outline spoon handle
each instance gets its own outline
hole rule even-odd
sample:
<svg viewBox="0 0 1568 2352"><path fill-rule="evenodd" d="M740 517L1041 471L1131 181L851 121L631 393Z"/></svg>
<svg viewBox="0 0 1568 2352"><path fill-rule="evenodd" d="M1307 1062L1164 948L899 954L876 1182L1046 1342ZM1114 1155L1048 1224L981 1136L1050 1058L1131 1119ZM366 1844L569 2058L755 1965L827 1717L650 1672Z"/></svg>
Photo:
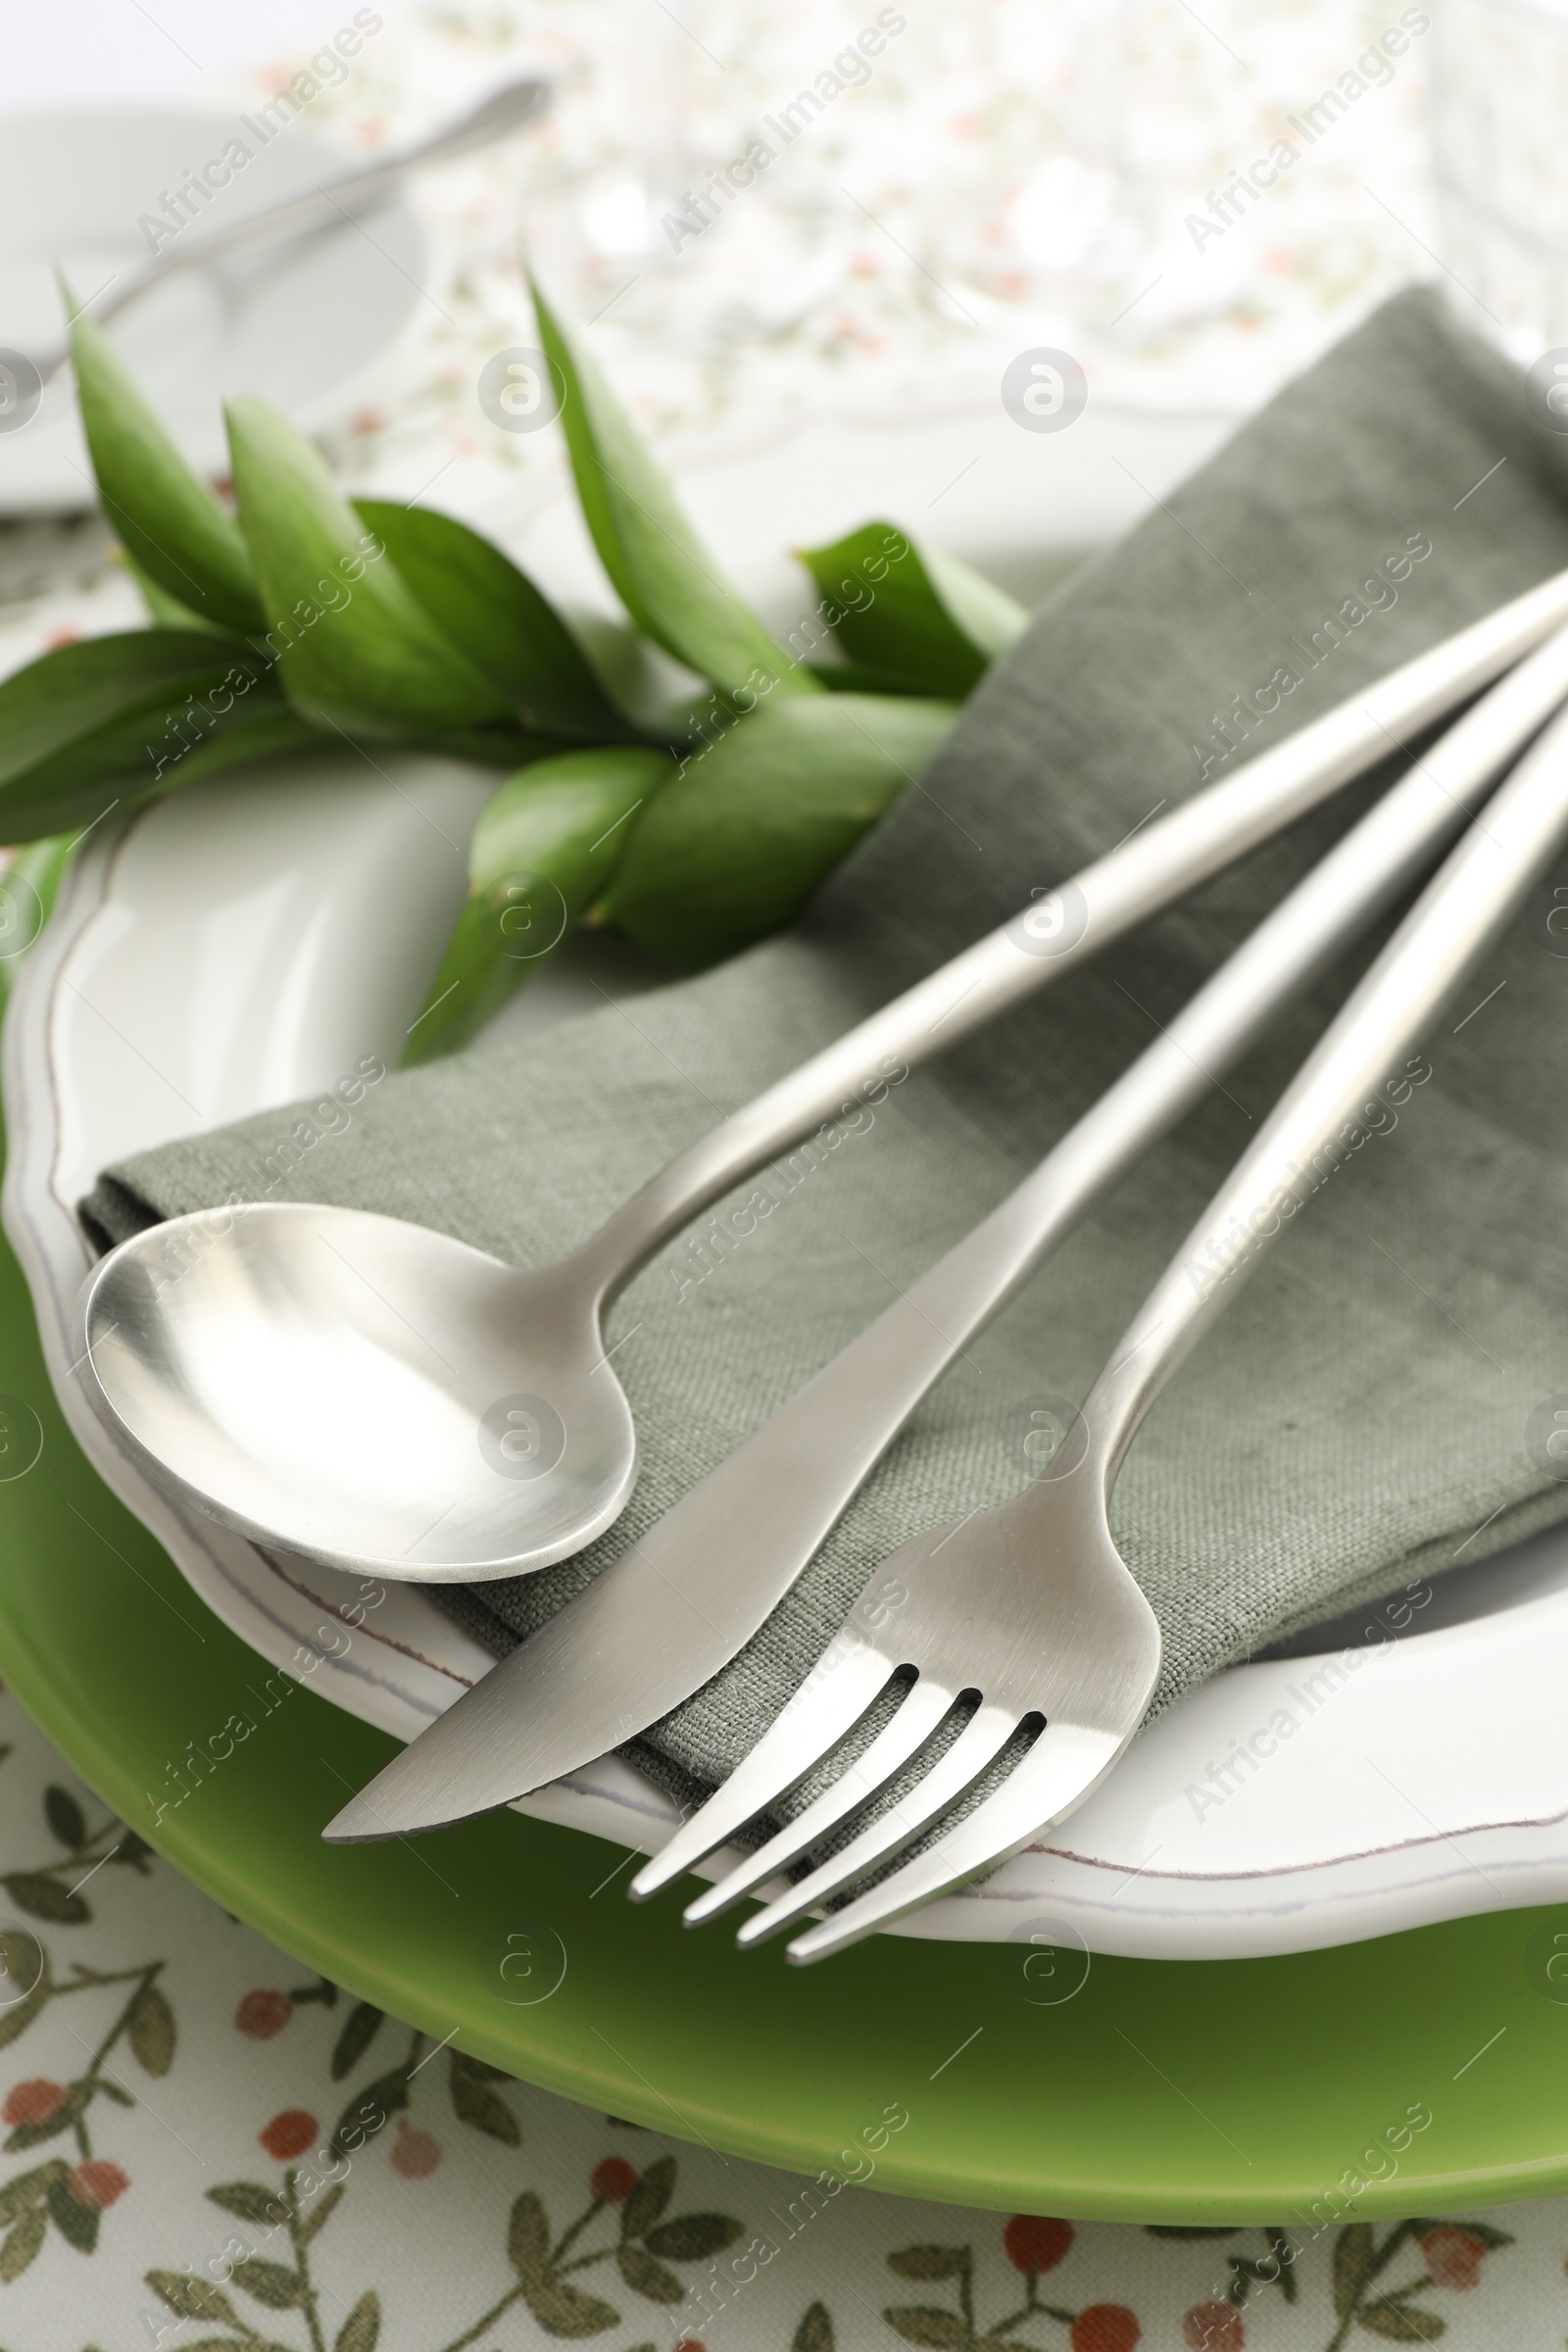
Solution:
<svg viewBox="0 0 1568 2352"><path fill-rule="evenodd" d="M1476 819L1366 973L1186 1240L1114 1350L1083 1409L1106 1493L1142 1419L1179 1365L1236 1294L1286 1223L1340 1173L1370 1137L1391 1130L1416 1087L1433 1073L1414 1054L1453 992L1497 940L1522 899L1568 834L1568 712L1557 716ZM1548 646L1527 669L1546 662L1557 649ZM1524 668L1507 685L1524 685Z"/></svg>
<svg viewBox="0 0 1568 2352"><path fill-rule="evenodd" d="M960 1041L1223 869L1473 696L1568 619L1567 570L1404 664L1138 832L836 1040L689 1148L621 1206L579 1252L608 1303L668 1238L728 1190L806 1139L882 1097L890 1081Z"/></svg>

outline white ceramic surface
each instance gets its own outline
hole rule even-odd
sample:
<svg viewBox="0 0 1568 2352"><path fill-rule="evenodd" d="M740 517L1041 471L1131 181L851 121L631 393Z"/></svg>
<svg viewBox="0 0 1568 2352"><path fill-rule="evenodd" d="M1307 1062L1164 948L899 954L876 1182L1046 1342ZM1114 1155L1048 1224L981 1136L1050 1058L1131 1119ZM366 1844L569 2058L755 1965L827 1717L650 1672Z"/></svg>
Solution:
<svg viewBox="0 0 1568 2352"><path fill-rule="evenodd" d="M68 1376L70 1309L89 1253L74 1206L104 1164L137 1148L329 1086L368 1054L394 1063L462 894L462 843L493 778L426 758L390 758L376 770L345 754L214 780L97 831L80 855L49 932L24 966L6 1020L3 1082L11 1148L3 1214L33 1294L50 1368L72 1425L107 1481L160 1537L203 1597L262 1654L394 1736L409 1738L489 1662L416 1588L399 1587L352 1629L358 1581L271 1561L244 1542L174 1511L112 1451ZM1568 1789L1555 1730L1568 1673L1568 1530L1442 1580L1417 1606L1360 1613L1316 1653L1224 1673L1145 1733L1104 1788L1051 1839L896 1932L961 1939L1048 1938L1145 1957L1199 1958L1306 1949L1494 1907L1557 1900L1568 1894ZM778 626L807 605L798 577L744 562L746 550L833 534L877 509L1024 585L1127 522L1212 446L1216 426L1102 420L1097 437L1045 443L961 416L904 434L822 427L684 480L685 500ZM609 1757L522 1809L650 1851L673 1818L664 1800L619 1760ZM564 493L514 520L518 551L563 599L609 612ZM526 1028L599 1004L585 971L621 992L648 976L608 941L578 945L502 1018ZM942 482L974 458L968 502L941 499Z"/></svg>
<svg viewBox="0 0 1568 2352"><path fill-rule="evenodd" d="M368 219L180 275L135 303L113 324L112 337L158 414L191 462L208 474L227 470L220 404L226 393L255 393L308 426L349 407L420 304L426 238L406 199L396 197ZM53 270L59 265L78 301L154 258L142 220L163 211L162 199L237 138L255 150L249 162L179 233L191 237L335 176L358 159L286 108L248 131L239 115L151 108L24 116L0 123L0 345L24 352L55 342L64 321ZM55 379L30 421L0 434L0 514L77 511L95 503L69 369Z"/></svg>

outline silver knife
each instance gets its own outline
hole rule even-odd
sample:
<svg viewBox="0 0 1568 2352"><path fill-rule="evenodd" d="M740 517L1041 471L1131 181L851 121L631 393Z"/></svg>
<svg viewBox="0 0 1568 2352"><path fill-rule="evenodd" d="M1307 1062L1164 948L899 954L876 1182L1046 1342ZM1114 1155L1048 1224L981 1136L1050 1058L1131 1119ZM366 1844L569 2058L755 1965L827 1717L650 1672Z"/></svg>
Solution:
<svg viewBox="0 0 1568 2352"><path fill-rule="evenodd" d="M1562 631L1490 691L1267 917L1165 1030L1015 1191L593 1582L436 1720L337 1815L322 1835L336 1844L411 1834L509 1802L583 1766L661 1721L736 1656L795 1582L912 1412L971 1339L1109 1186L1193 1105L1293 998L1428 864L1467 819L1469 808L1568 694L1568 631Z"/></svg>

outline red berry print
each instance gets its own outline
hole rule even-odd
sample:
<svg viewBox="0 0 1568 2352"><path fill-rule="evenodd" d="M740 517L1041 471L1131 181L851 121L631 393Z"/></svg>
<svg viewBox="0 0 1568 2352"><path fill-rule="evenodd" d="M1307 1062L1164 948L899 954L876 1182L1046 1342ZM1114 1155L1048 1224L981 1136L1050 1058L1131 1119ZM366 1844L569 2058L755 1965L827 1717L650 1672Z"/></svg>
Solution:
<svg viewBox="0 0 1568 2352"><path fill-rule="evenodd" d="M624 2202L636 2184L638 2176L632 2165L621 2157L612 2156L600 2162L590 2175L590 2189L595 2198L617 2204Z"/></svg>
<svg viewBox="0 0 1568 2352"><path fill-rule="evenodd" d="M1445 2227L1430 2230L1420 2241L1421 2250L1434 2283L1440 2287L1457 2290L1472 2290L1479 2282L1482 2262L1488 2250L1484 2241L1460 2228Z"/></svg>
<svg viewBox="0 0 1568 2352"><path fill-rule="evenodd" d="M1133 2352L1142 2337L1141 2326L1134 2313L1126 2307L1110 2304L1096 2304L1080 2312L1069 2331L1070 2352Z"/></svg>
<svg viewBox="0 0 1568 2352"><path fill-rule="evenodd" d="M1003 2234L1004 2246L1010 2262L1019 2272L1043 2274L1056 2268L1073 2245L1075 2233L1071 2223L1054 2218L1015 2215L1006 2223Z"/></svg>
<svg viewBox="0 0 1568 2352"><path fill-rule="evenodd" d="M40 2078L23 2082L15 2085L0 2108L0 2119L8 2126L36 2126L49 2122L65 2103L68 2094L64 2086L50 2080Z"/></svg>
<svg viewBox="0 0 1568 2352"><path fill-rule="evenodd" d="M260 2041L270 2039L288 2024L295 2006L287 1994L272 1989L256 1989L244 1995L237 2006L233 2021L236 2030L248 2037Z"/></svg>
<svg viewBox="0 0 1568 2352"><path fill-rule="evenodd" d="M1208 2300L1192 2308L1183 2319L1183 2340L1190 2352L1244 2352L1246 2337L1242 2313L1232 2303Z"/></svg>
<svg viewBox="0 0 1568 2352"><path fill-rule="evenodd" d="M286 2162L302 2154L314 2141L318 2132L318 2121L307 2111L295 2109L279 2112L258 2134L261 2144L278 2161Z"/></svg>
<svg viewBox="0 0 1568 2352"><path fill-rule="evenodd" d="M68 2177L68 2186L72 2195L81 2204L103 2210L114 2204L130 2184L129 2178L119 2165L106 2160L94 2159L79 2163Z"/></svg>
<svg viewBox="0 0 1568 2352"><path fill-rule="evenodd" d="M390 2153L391 2166L403 2179L423 2179L435 2170L441 2160L442 2151L439 2141L425 2131L409 2128L406 2118L399 2118L398 2135Z"/></svg>

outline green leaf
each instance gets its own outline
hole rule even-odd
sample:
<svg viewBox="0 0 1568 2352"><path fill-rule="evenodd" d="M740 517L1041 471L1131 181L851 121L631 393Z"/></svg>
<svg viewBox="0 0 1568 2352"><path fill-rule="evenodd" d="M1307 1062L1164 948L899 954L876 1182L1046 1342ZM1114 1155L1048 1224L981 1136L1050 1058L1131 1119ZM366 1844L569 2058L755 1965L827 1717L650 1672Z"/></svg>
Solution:
<svg viewBox="0 0 1568 2352"><path fill-rule="evenodd" d="M309 2244L326 2224L345 2191L342 2182L328 2187L318 2196L312 2200L299 2219L298 2230L299 2242L303 2245Z"/></svg>
<svg viewBox="0 0 1568 2352"><path fill-rule="evenodd" d="M378 2078L352 2098L338 2120L328 2148L333 2156L352 2155L384 2127L391 2116L409 2107L409 2082L405 2071L399 2067Z"/></svg>
<svg viewBox="0 0 1568 2352"><path fill-rule="evenodd" d="M533 977L584 908L605 889L629 843L638 815L667 784L675 770L664 755L608 746L540 760L503 785L478 818L469 852L470 893L404 1051L405 1065L420 1063L469 1041L523 983Z"/></svg>
<svg viewBox="0 0 1568 2352"><path fill-rule="evenodd" d="M928 685L867 663L855 662L813 662L807 664L828 692L901 696L929 699Z"/></svg>
<svg viewBox="0 0 1568 2352"><path fill-rule="evenodd" d="M906 2342L933 2348L933 2352L965 2352L971 2341L971 2332L959 2315L937 2307L908 2306L886 2308L883 2314L885 2320Z"/></svg>
<svg viewBox="0 0 1568 2352"><path fill-rule="evenodd" d="M900 2275L915 2280L928 2281L963 2275L969 2270L971 2262L970 2249L925 2242L891 2253L887 2258L888 2266Z"/></svg>
<svg viewBox="0 0 1568 2352"><path fill-rule="evenodd" d="M341 2081L354 2069L368 2050L379 2030L385 2014L377 2006L361 2001L351 2010L339 2034L331 2056L329 2071L332 2081Z"/></svg>
<svg viewBox="0 0 1568 2352"><path fill-rule="evenodd" d="M78 1851L86 1842L86 1823L79 1804L70 1792L56 1785L51 1785L45 1791L43 1802L47 1823L55 1839L73 1853Z"/></svg>
<svg viewBox="0 0 1568 2352"><path fill-rule="evenodd" d="M826 695L813 703L767 703L693 760L640 816L602 905L603 916L646 947L687 964L705 963L733 953L789 920L925 763L950 729L956 712L945 703ZM957 853L969 855L963 836L954 832Z"/></svg>
<svg viewBox="0 0 1568 2352"><path fill-rule="evenodd" d="M47 2233L48 2218L45 2206L39 2203L26 2211L9 2230L0 2246L0 2282L11 2283L26 2270L40 2249Z"/></svg>
<svg viewBox="0 0 1568 2352"><path fill-rule="evenodd" d="M847 659L910 684L926 694L961 701L984 673L994 656L1010 644L1027 622L1025 611L958 560L915 549L901 529L875 519L828 546L799 552L822 598L808 628L829 630Z"/></svg>
<svg viewBox="0 0 1568 2352"><path fill-rule="evenodd" d="M198 2277L155 2269L145 2274L145 2282L178 2319L207 2321L229 2325L238 2330L247 2331L245 2325L226 2295L214 2283Z"/></svg>
<svg viewBox="0 0 1568 2352"><path fill-rule="evenodd" d="M123 562L141 596L152 625L225 635L230 633L216 622L210 621L167 592L125 554Z"/></svg>
<svg viewBox="0 0 1568 2352"><path fill-rule="evenodd" d="M208 2199L223 2210L259 2228L271 2229L282 2225L288 2219L288 2206L278 2191L263 2184L244 2181L219 2183L205 2192Z"/></svg>
<svg viewBox="0 0 1568 2352"><path fill-rule="evenodd" d="M510 2219L508 2236L508 2257L521 2283L526 2287L540 2283L548 2272L550 2253L550 2231L544 2208L536 2193L524 2190L514 2202Z"/></svg>
<svg viewBox="0 0 1568 2352"><path fill-rule="evenodd" d="M632 736L634 729L611 700L573 635L536 585L502 550L459 520L429 508L357 499L353 510L386 549L387 557L431 622L473 663L515 710L523 725L558 737L585 736L594 743Z"/></svg>
<svg viewBox="0 0 1568 2352"><path fill-rule="evenodd" d="M100 2208L77 2198L71 2190L68 2177L51 2180L46 2190L46 2209L64 2237L79 2252L90 2253L96 2249L101 2219Z"/></svg>
<svg viewBox="0 0 1568 2352"><path fill-rule="evenodd" d="M533 290L542 345L564 390L562 417L582 511L602 563L626 610L647 636L728 694L754 680L753 691L765 691L769 679L786 695L817 693L817 681L778 644L726 580L683 514L626 413L586 352L576 348L536 285Z"/></svg>
<svg viewBox="0 0 1568 2352"><path fill-rule="evenodd" d="M521 2130L514 2113L491 2086L494 2070L479 2071L479 2063L455 2049L451 2052L450 2092L454 2110L462 2122L512 2147L521 2143Z"/></svg>
<svg viewBox="0 0 1568 2352"><path fill-rule="evenodd" d="M1357 2314L1358 2325L1368 2331L1385 2339L1408 2344L1432 2342L1446 2331L1446 2321L1437 2313L1410 2305L1396 2296L1385 2295L1365 2304Z"/></svg>
<svg viewBox="0 0 1568 2352"><path fill-rule="evenodd" d="M617 2247L615 2258L622 2278L627 2285L647 2299L667 2304L682 2302L686 2291L679 2278L635 2241L624 2241Z"/></svg>
<svg viewBox="0 0 1568 2352"><path fill-rule="evenodd" d="M641 2174L622 2207L621 2233L624 2238L640 2238L660 2220L673 2192L677 2171L676 2159L663 2156L648 2166Z"/></svg>
<svg viewBox="0 0 1568 2352"><path fill-rule="evenodd" d="M132 562L151 583L206 621L242 634L262 635L266 624L244 538L236 522L189 469L102 331L83 313L73 325L72 342L80 410L102 502Z"/></svg>
<svg viewBox="0 0 1568 2352"><path fill-rule="evenodd" d="M280 2310L298 2307L306 2301L304 2282L299 2274L284 2265L253 2255L236 2264L230 2274L230 2281L243 2292L267 2307Z"/></svg>
<svg viewBox="0 0 1568 2352"><path fill-rule="evenodd" d="M128 2024L128 2035L133 2053L145 2072L155 2077L167 2076L173 2061L176 2039L175 2020L169 2001L156 1984L149 1984L136 1998Z"/></svg>
<svg viewBox="0 0 1568 2352"><path fill-rule="evenodd" d="M547 2333L564 2338L582 2338L619 2325L620 2315L613 2307L579 2290L567 2280L553 2280L525 2288L525 2299L532 2314Z"/></svg>
<svg viewBox="0 0 1568 2352"><path fill-rule="evenodd" d="M16 1872L0 1881L18 1908L28 1915L55 1924L81 1924L92 1917L90 1907L80 1894L63 1887L53 1879L41 1873Z"/></svg>
<svg viewBox="0 0 1568 2352"><path fill-rule="evenodd" d="M0 2229L8 2226L30 2206L42 2200L53 2180L66 2179L70 2168L60 2159L56 2158L14 2177L0 2188Z"/></svg>
<svg viewBox="0 0 1568 2352"><path fill-rule="evenodd" d="M443 738L457 731L516 729L510 705L431 620L337 489L316 447L262 402L245 398L226 410L236 495L262 596L269 650L277 657L290 699L303 713L322 723L382 736Z"/></svg>
<svg viewBox="0 0 1568 2352"><path fill-rule="evenodd" d="M791 2352L835 2352L835 2335L829 2313L820 2300L810 2304L803 2316L792 2340Z"/></svg>
<svg viewBox="0 0 1568 2352"><path fill-rule="evenodd" d="M1374 2231L1369 2224L1354 2224L1342 2227L1334 2247L1332 2276L1334 2305L1337 2316L1344 2319L1353 2310L1373 2271L1375 2260Z"/></svg>
<svg viewBox="0 0 1568 2352"><path fill-rule="evenodd" d="M223 764L321 738L287 708L268 659L239 643L200 631L151 629L107 635L55 649L0 683L0 838L19 842L94 821L119 800L128 803L190 782Z"/></svg>
<svg viewBox="0 0 1568 2352"><path fill-rule="evenodd" d="M712 2212L696 2212L682 2215L646 2231L644 2241L653 2253L672 2260L685 2261L703 2259L721 2250L743 2234L745 2226L741 2221Z"/></svg>
<svg viewBox="0 0 1568 2352"><path fill-rule="evenodd" d="M916 553L942 604L971 645L977 648L988 663L1007 652L1029 624L1028 610L973 566L949 552L927 546Z"/></svg>
<svg viewBox="0 0 1568 2352"><path fill-rule="evenodd" d="M381 2317L379 2301L374 2290L368 2289L359 2298L337 2334L334 2343L334 2352L374 2352L379 2337Z"/></svg>

